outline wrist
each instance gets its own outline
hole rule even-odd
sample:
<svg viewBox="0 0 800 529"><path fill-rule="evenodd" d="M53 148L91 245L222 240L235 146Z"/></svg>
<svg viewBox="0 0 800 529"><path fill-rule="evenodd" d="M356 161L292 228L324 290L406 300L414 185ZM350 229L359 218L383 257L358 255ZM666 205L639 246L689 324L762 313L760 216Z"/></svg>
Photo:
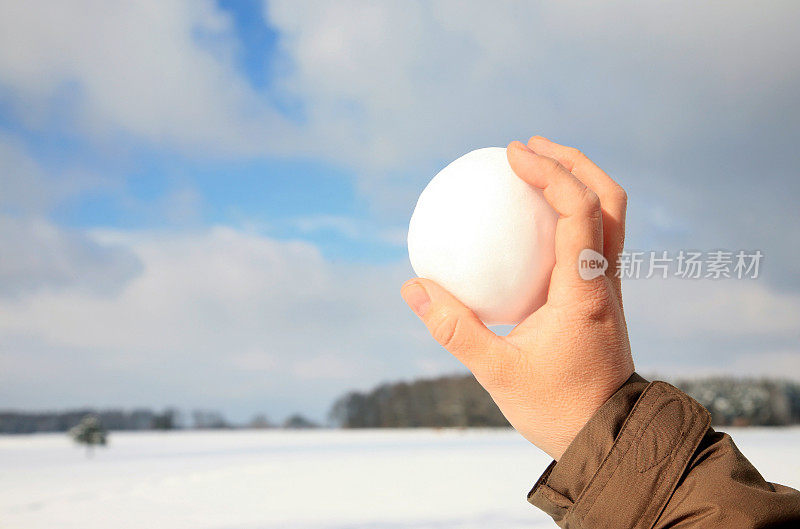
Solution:
<svg viewBox="0 0 800 529"><path fill-rule="evenodd" d="M617 376L605 383L594 383L591 388L586 388L582 391L576 391L568 401L570 405L569 410L564 412L556 422L557 426L549 430L547 441L539 446L557 462L579 433L586 425L609 400L634 374L633 365L628 369L618 372Z"/></svg>

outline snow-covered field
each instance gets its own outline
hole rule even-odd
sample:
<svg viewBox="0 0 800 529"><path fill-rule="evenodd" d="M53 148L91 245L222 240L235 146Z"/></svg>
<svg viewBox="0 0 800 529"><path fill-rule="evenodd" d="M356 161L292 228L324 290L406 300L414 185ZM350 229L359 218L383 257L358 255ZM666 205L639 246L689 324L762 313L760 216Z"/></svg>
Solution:
<svg viewBox="0 0 800 529"><path fill-rule="evenodd" d="M512 431L482 430L456 431L390 430L382 431L253 431L142 433L112 433L109 446L89 458L64 435L0 436L0 529L72 528L257 529L378 529L555 528L555 524L525 501L525 495L550 460ZM800 487L800 428L731 430L738 445L769 480Z"/></svg>

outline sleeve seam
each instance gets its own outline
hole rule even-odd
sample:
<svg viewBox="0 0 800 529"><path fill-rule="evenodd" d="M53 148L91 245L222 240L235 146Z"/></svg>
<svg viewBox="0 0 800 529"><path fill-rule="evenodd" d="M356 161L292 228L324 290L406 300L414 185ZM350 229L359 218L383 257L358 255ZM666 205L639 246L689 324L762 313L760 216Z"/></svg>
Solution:
<svg viewBox="0 0 800 529"><path fill-rule="evenodd" d="M677 441L668 454L642 472L634 465L640 476L652 472L664 472L663 476L652 490L651 501L641 505L641 514L639 521L649 524L655 522L662 512L681 476L690 462L692 455L701 441L708 424L700 431L699 427L708 422L708 414L695 413L692 400L664 382L652 382L645 389L624 422L611 448L595 474L575 502L567 509L566 516L579 527L583 527L585 519L591 513L598 499L628 459L632 449L637 447L653 418L663 408L674 402L679 404L684 414L678 429L672 434L677 436Z"/></svg>
<svg viewBox="0 0 800 529"><path fill-rule="evenodd" d="M657 401L660 396L665 391L658 387L656 382L651 382L645 389L624 422L617 437L608 453L601 464L598 470L589 482L570 510L574 510L578 505L582 505L585 500L590 502L586 508L587 513L594 504L599 494L605 487L619 466L619 463L630 448L630 443L619 456L613 472L609 474L602 485L594 483L601 478L599 478L601 471L608 463L610 458L617 455L617 449L619 444L631 422L636 420L636 415L645 396L655 389L659 389L659 395L653 401ZM655 402L650 404L647 410L649 412ZM635 434L639 434L640 425ZM591 499L587 498L592 495Z"/></svg>

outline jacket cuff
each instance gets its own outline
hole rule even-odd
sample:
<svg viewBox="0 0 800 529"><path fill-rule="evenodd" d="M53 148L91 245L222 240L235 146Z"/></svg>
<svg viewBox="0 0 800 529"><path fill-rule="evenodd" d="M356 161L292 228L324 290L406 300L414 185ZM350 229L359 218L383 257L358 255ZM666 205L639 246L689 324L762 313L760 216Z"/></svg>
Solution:
<svg viewBox="0 0 800 529"><path fill-rule="evenodd" d="M622 528L651 527L663 509L710 424L710 415L701 405L676 388L664 382L648 382L635 373L623 385L594 415L578 434L559 460L548 467L528 495L528 501L547 513L562 527Z"/></svg>

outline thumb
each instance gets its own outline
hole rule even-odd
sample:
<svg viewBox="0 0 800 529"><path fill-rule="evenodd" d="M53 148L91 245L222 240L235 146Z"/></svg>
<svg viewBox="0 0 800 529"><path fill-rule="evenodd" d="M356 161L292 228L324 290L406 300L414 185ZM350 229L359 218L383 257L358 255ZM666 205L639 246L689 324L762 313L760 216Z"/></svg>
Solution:
<svg viewBox="0 0 800 529"><path fill-rule="evenodd" d="M469 368L474 369L476 359L487 360L487 356L496 350L500 338L487 328L479 318L467 307L446 290L433 281L420 278L416 278L406 282L401 289L401 294L406 302L425 324L435 340Z"/></svg>

